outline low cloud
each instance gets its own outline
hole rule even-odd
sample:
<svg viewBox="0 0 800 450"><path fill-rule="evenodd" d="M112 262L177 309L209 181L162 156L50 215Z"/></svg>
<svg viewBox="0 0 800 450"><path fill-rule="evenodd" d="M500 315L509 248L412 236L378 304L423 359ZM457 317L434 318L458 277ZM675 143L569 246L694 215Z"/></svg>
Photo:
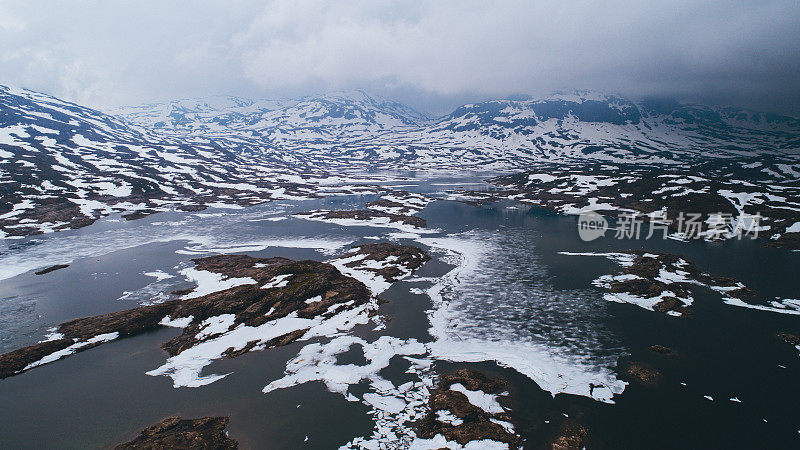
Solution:
<svg viewBox="0 0 800 450"><path fill-rule="evenodd" d="M752 108L797 114L800 109L800 26L800 6L795 2L776 1L702 2L491 2L463 1L371 2L276 1L267 2L116 2L86 1L78 3L55 2L50 5L10 2L0 12L0 83L29 87L88 104L104 106L219 93L263 97L297 96L336 89L360 88L399 99L435 113L444 112L461 102L524 93L541 94L560 88L587 88L637 96L648 95L669 96L691 101L736 104Z"/></svg>

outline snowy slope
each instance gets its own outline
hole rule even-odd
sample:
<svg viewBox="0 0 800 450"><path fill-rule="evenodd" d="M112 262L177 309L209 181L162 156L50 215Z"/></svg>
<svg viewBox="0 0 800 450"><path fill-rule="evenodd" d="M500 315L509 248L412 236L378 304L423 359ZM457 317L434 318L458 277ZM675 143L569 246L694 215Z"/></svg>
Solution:
<svg viewBox="0 0 800 450"><path fill-rule="evenodd" d="M254 116L295 104L297 101L265 100L255 100L229 96L212 96L213 97L176 100L164 103L157 103L117 108L107 112L123 118L127 122L165 133L183 134L190 133L204 133L224 131L237 124L246 123Z"/></svg>
<svg viewBox="0 0 800 450"><path fill-rule="evenodd" d="M247 205L266 200L314 195L314 191L298 174L304 170L263 154L254 156L229 145L204 138L182 139L130 126L115 117L38 93L0 86L0 238L9 235L23 235L88 225L98 217L116 211L136 212L140 215L171 208L196 209L219 203Z"/></svg>
<svg viewBox="0 0 800 450"><path fill-rule="evenodd" d="M170 103L172 109L164 109L164 105L142 109L134 115L131 108L119 117L150 130L165 123L172 124L161 128L174 135L211 137L224 140L241 149L281 158L288 163L314 165L324 163L339 167L360 166L395 168L397 164L416 169L451 169L469 166L500 170L545 161L601 161L617 163L638 162L671 164L710 158L739 158L762 154L782 157L800 152L800 121L794 118L753 112L739 109L680 104L674 101L654 100L631 100L620 96L588 91L558 92L544 98L516 97L465 105L438 120L428 120L422 115L398 103L374 98L360 91L349 91L292 101L271 102L232 98ZM175 110L181 104L183 113Z"/></svg>
<svg viewBox="0 0 800 450"><path fill-rule="evenodd" d="M320 96L291 100L254 100L235 97L215 97L187 100L178 100L167 103L121 108L112 112L130 123L172 134L185 135L199 135L237 140L250 140L255 145L335 141L372 135L391 130L420 126L428 121L425 116L402 104L370 96L362 91L339 91Z"/></svg>
<svg viewBox="0 0 800 450"><path fill-rule="evenodd" d="M401 104L372 97L360 91L339 92L296 100L255 100L233 97L214 97L119 109L114 116L34 92L0 87L0 236L21 235L87 225L98 217L116 211L136 211L139 215L170 208L196 209L219 203L246 205L281 198L316 196L322 184L330 185L329 174L355 173L370 169L442 171L456 173L466 170L510 172L549 162L571 167L587 164L640 164L691 170L711 160L724 171L728 165L757 164L762 183L780 183L800 179L800 121L793 118L725 108L647 100L633 101L620 96L584 91L561 92L541 99L518 97L466 105L434 121Z"/></svg>
<svg viewBox="0 0 800 450"><path fill-rule="evenodd" d="M678 163L697 159L727 157L751 157L755 154L796 155L800 152L800 121L794 118L750 112L733 108L722 108L645 100L636 102L617 96L578 91L556 94L544 99L517 98L464 105L427 128L404 133L382 143L362 143L362 147L369 144L375 147L388 144L407 150L407 158L430 162L445 156L463 162L472 161L501 166L522 166L532 161L582 161Z"/></svg>

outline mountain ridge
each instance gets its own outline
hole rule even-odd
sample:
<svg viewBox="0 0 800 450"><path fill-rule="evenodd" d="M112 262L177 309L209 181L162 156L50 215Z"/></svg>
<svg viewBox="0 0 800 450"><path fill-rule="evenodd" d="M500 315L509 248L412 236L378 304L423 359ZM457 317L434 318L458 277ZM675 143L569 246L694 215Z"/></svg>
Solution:
<svg viewBox="0 0 800 450"><path fill-rule="evenodd" d="M619 161L618 149L635 159L634 146L658 153L674 153L695 154L698 147L726 151L795 151L800 149L800 118L756 112L733 107L719 107L651 99L631 100L619 95L585 90L557 91L541 98L523 95L462 105L450 113L438 118L430 119L397 102L376 99L361 91L351 91L346 95L337 92L287 102L294 104L251 116L238 125L224 125L208 135L248 141L251 146L265 145L290 150L306 146L328 145L333 155L355 144L364 147L381 159L381 147L392 146L413 148L415 143L441 148L444 156L451 156L453 149L466 146L476 148L487 155L487 159L502 160L508 152L534 160L559 156L570 158L589 157L569 151L571 147L589 148L600 147L612 149L606 156ZM406 160L419 159L419 153L402 151ZM220 124L226 116L221 112L217 117Z"/></svg>
<svg viewBox="0 0 800 450"><path fill-rule="evenodd" d="M466 170L499 173L522 171L545 164L556 164L566 168L598 164L606 171L625 166L656 166L686 171L715 166L713 176L725 176L747 166L750 179L742 182L776 186L777 191L800 179L800 124L787 116L770 117L737 109L663 104L645 106L620 97L603 94L558 94L545 99L494 100L466 105L434 121L398 103L374 98L363 92L331 93L287 105L234 97L216 97L217 103L198 99L170 105L190 113L179 115L172 130L149 125L154 117L147 107L135 111L138 116L114 116L36 92L0 87L0 238L81 227L116 211L138 217L169 209L197 210L212 205L244 206L280 199L296 199L361 190L351 180L365 181L374 170L456 174Z"/></svg>

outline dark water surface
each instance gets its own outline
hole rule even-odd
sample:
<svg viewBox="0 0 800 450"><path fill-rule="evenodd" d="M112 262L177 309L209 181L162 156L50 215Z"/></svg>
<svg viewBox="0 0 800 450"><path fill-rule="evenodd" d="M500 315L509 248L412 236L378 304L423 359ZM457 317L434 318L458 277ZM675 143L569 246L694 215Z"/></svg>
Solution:
<svg viewBox="0 0 800 450"><path fill-rule="evenodd" d="M632 305L607 302L591 281L602 275L619 272L619 266L603 257L564 256L557 252L601 252L639 249L680 254L709 273L736 278L757 291L760 298L799 298L800 253L762 247L746 241L721 244L653 240L635 242L603 239L587 244L578 239L575 219L535 208L505 203L474 207L451 201L437 201L418 214L441 232L431 236L453 235L489 246L480 270L447 293L460 314L456 330L463 338L543 345L582 367L611 367L633 360L647 363L664 374L658 387L630 384L610 405L577 395L552 395L518 372L490 362L474 364L436 362L441 371L468 366L505 376L513 384L507 404L513 406L516 429L532 448L555 434L565 414L585 424L597 446L612 448L799 448L800 436L800 351L776 338L776 332L800 333L800 317L723 305L719 295L698 286L691 317L671 317ZM172 388L172 379L145 375L167 359L159 346L181 330L163 329L147 334L115 341L0 381L0 448L102 448L133 438L138 431L169 416L230 415L229 433L245 448L331 448L372 433L373 423L366 406L348 401L316 382L262 394L262 387L282 376L286 364L308 341L215 362L204 372L233 373L220 381L200 388ZM277 221L262 220L314 208L357 208L376 196L352 196L302 202L281 202L238 210L211 210L200 213L161 213L133 222L103 220L88 228L3 244L0 265L24 273L0 280L0 352L42 340L48 328L69 319L135 307L155 293L191 286L177 271L191 265L191 258L218 252L327 260L353 246L397 231L385 228L347 227L288 218ZM381 296L389 300L380 310L393 318L382 333L430 342L426 312L432 305L429 297L418 292L454 267L439 251L412 279L398 282ZM400 358L382 373L397 384L406 376ZM69 261L70 267L41 276L32 275L35 268ZM662 357L646 349L654 343L672 347L679 355ZM158 270L175 276L159 281L142 273ZM429 192L455 187L429 184L412 189ZM352 332L363 337L378 335L368 327Z"/></svg>

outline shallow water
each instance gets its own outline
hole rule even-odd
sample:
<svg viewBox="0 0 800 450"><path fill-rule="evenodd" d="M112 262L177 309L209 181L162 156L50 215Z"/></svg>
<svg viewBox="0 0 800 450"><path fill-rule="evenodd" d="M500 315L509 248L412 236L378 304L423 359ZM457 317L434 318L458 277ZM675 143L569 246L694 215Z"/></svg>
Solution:
<svg viewBox="0 0 800 450"><path fill-rule="evenodd" d="M478 208L451 201L436 201L419 213L436 232L414 236L388 228L342 226L290 218L291 212L313 209L357 208L378 197L366 195L269 204L244 209L158 214L130 223L113 217L83 229L4 243L0 254L0 352L42 340L48 328L72 318L129 308L150 300L156 293L191 286L178 272L198 256L222 252L326 260L344 252L350 245L390 238L427 247L435 258L409 279L397 283L380 296L390 300L380 311L393 317L383 332L362 326L351 333L369 340L383 334L433 343L434 355L457 362L436 362L437 367L456 367L468 361L510 378L517 429L532 445L551 435L563 414L582 418L601 444L613 448L672 448L680 446L787 447L800 444L800 386L800 351L774 337L777 332L800 334L800 317L726 306L716 294L698 287L691 318L678 318L603 299L604 290L591 285L593 279L620 269L606 258L566 256L557 252L604 252L636 248L681 254L712 274L736 277L764 297L797 298L796 270L800 254L759 247L749 242L710 243L666 241L631 242L603 239L587 244L578 239L575 219L511 203L491 204ZM347 401L318 381L262 394L263 387L282 376L287 363L308 341L212 363L205 373L233 373L224 379L200 388L173 388L170 378L144 375L166 360L159 346L180 330L167 329L116 341L0 381L0 448L70 448L105 447L131 438L139 430L168 416L231 415L228 432L246 448L333 447L372 433L373 423L364 404ZM659 368L664 377L657 389L621 383L614 373L619 358L642 361ZM476 180L432 180L405 188L435 194ZM406 362L397 356L381 373L396 384L404 382ZM646 350L655 343L675 348L679 357L665 359ZM39 277L33 269L66 262L71 266ZM173 276L160 280L144 274L157 271Z"/></svg>

